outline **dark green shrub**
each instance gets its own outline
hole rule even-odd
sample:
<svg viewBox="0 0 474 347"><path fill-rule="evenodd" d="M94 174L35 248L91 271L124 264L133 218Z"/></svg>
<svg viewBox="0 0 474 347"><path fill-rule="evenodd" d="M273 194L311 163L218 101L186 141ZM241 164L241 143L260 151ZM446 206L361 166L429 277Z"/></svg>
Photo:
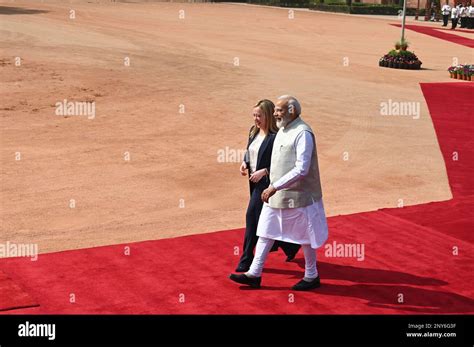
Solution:
<svg viewBox="0 0 474 347"><path fill-rule="evenodd" d="M313 10L324 11L329 12L348 13L350 12L350 7L344 4L337 5L335 4L331 5L323 4L311 4L309 8Z"/></svg>
<svg viewBox="0 0 474 347"><path fill-rule="evenodd" d="M308 8L321 11L357 14L390 15L399 15L403 9L398 5L391 5L369 4L360 3L353 0L246 0L247 3L286 7L293 7ZM416 13L416 9L412 8L407 8L407 16L414 16ZM425 9L419 9L419 16L424 16L425 12Z"/></svg>

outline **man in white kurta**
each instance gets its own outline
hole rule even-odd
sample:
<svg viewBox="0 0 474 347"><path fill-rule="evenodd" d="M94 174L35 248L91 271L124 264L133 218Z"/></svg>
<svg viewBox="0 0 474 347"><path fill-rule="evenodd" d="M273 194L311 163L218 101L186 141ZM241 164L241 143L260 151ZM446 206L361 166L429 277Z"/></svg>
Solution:
<svg viewBox="0 0 474 347"><path fill-rule="evenodd" d="M328 235L327 223L322 198L321 198L304 207L291 208L273 208L268 203L264 203L257 230L257 236L266 238L304 245L310 245L312 249L316 249L322 246L327 239ZM290 189L293 184L307 175L310 169L312 154L314 147L314 140L312 134L307 131L302 131L296 138L296 160L294 168L274 183L270 183L276 191L284 189Z"/></svg>
<svg viewBox="0 0 474 347"><path fill-rule="evenodd" d="M249 285L256 288L260 287L262 270L267 256L275 240L301 244L305 258L305 274L302 280L292 287L295 290L308 290L319 287L320 282L316 264L316 249L324 244L328 236L327 222L323 206L315 139L312 129L300 117L301 107L295 98L288 96L282 96L278 100L274 115L280 129L275 139L272 155L270 179L271 184L262 194L262 200L265 202L260 216L257 232L259 239L256 247L255 256L249 271L241 275L231 275L231 279L236 282Z"/></svg>

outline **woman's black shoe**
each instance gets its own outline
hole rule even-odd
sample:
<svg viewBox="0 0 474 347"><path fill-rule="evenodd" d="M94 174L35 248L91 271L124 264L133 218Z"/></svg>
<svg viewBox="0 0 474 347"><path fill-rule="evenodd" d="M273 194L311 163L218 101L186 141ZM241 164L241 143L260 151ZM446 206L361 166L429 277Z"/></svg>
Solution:
<svg viewBox="0 0 474 347"><path fill-rule="evenodd" d="M303 280L302 280L292 287L293 290L301 291L305 291L313 289L320 287L320 280L319 276L310 282Z"/></svg>
<svg viewBox="0 0 474 347"><path fill-rule="evenodd" d="M301 247L301 246L296 244L292 244L287 246L286 246L284 250L286 255L287 255L286 262L289 262L293 260Z"/></svg>
<svg viewBox="0 0 474 347"><path fill-rule="evenodd" d="M253 288L260 288L261 282L261 277L256 277L254 278L248 277L244 274L232 274L228 277L233 281L242 284L248 285Z"/></svg>

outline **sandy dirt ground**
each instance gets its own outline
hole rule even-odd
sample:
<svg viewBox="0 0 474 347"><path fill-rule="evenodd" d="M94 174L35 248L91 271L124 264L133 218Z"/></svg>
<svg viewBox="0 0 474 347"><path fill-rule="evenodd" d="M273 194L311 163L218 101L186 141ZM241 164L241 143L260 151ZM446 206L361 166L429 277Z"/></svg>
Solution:
<svg viewBox="0 0 474 347"><path fill-rule="evenodd" d="M443 162L430 117L418 83L450 81L446 69L456 57L461 62L472 61L472 49L413 32L406 31L411 47L423 62L423 70L413 71L378 68L378 60L399 37L400 29L389 25L394 20L302 11L296 11L294 19L288 18L288 10L232 4L126 3L103 1L45 1L0 1L1 137L1 225L0 242L38 243L40 253L168 237L244 227L249 184L238 172L238 151L245 148L248 130L252 123L251 108L258 99L292 93L302 102L304 118L316 131L325 203L328 216L406 205L450 199L451 195ZM95 101L96 117L55 115L56 103L64 101ZM380 104L388 101L420 103L421 117L380 115Z"/></svg>

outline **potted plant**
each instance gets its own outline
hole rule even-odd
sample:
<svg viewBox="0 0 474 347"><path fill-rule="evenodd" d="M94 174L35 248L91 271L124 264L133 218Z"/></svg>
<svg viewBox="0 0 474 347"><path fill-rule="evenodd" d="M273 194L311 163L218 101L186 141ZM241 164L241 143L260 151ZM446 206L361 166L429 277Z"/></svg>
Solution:
<svg viewBox="0 0 474 347"><path fill-rule="evenodd" d="M396 50L400 50L405 51L408 49L409 44L406 40L402 39L402 40L396 42L395 45Z"/></svg>
<svg viewBox="0 0 474 347"><path fill-rule="evenodd" d="M459 65L456 65L454 68L454 77L455 79L459 79L461 78L461 74L459 70Z"/></svg>
<svg viewBox="0 0 474 347"><path fill-rule="evenodd" d="M382 59L389 62L389 67L392 67L404 69L420 69L422 62L418 58L413 52L408 51L409 44L405 37L405 10L406 0L404 4L402 21L401 30L401 39L395 43L395 49L390 51L388 54L384 55Z"/></svg>
<svg viewBox="0 0 474 347"><path fill-rule="evenodd" d="M448 69L449 75L450 73L450 78L456 78L455 76L456 72L455 74L455 68L454 66L450 66Z"/></svg>
<svg viewBox="0 0 474 347"><path fill-rule="evenodd" d="M463 68L463 74L464 80L470 80L470 66L468 65L464 65Z"/></svg>
<svg viewBox="0 0 474 347"><path fill-rule="evenodd" d="M456 77L454 78L458 79L462 79L462 65L456 65L455 68Z"/></svg>
<svg viewBox="0 0 474 347"><path fill-rule="evenodd" d="M414 52L409 52L411 51L401 49L402 47L406 48L409 45L405 42L399 42L396 44L396 48L400 46L400 50L392 49L389 53L384 55L379 61L379 66L386 66L391 68L410 69L419 69L422 63L417 57Z"/></svg>

